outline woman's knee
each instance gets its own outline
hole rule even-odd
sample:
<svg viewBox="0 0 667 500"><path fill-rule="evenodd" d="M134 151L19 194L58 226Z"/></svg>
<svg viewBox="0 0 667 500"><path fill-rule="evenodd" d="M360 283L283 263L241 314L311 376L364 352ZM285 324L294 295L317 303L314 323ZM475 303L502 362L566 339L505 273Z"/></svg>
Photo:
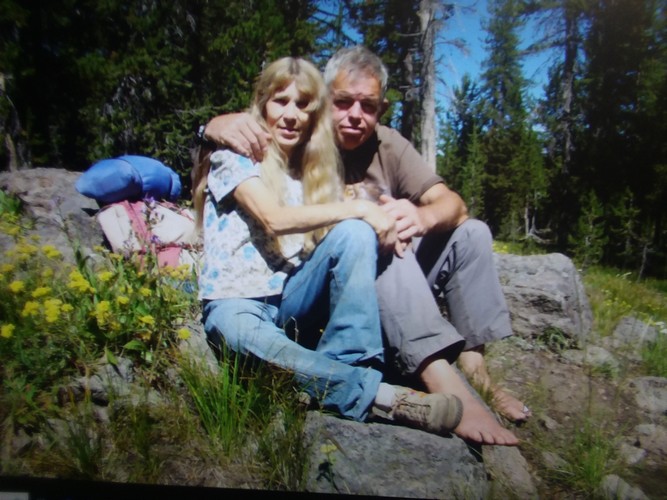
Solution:
<svg viewBox="0 0 667 500"><path fill-rule="evenodd" d="M367 223L361 220L355 219L349 219L336 224L329 233L329 236L336 241L344 244L346 248L356 248L354 249L364 248L375 249L377 245L377 237L372 227Z"/></svg>
<svg viewBox="0 0 667 500"><path fill-rule="evenodd" d="M204 329L209 340L219 347L222 339L228 345L233 347L239 344L242 340L241 336L250 331L256 330L262 321L271 321L263 306L264 304L253 300L245 299L220 299L208 303L204 309Z"/></svg>

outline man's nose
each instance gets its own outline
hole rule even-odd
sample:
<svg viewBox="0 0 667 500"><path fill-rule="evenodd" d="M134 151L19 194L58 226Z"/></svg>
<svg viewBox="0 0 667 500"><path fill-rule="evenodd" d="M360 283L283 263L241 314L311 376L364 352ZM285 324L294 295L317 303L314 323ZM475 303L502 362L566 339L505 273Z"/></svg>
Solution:
<svg viewBox="0 0 667 500"><path fill-rule="evenodd" d="M362 109L361 104L360 102L355 100L352 105L349 109L348 115L353 118L357 119L361 119L362 115Z"/></svg>

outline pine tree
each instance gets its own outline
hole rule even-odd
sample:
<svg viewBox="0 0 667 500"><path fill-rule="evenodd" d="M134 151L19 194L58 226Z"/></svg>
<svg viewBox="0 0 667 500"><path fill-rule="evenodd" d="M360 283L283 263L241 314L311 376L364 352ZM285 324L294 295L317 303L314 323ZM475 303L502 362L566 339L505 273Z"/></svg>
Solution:
<svg viewBox="0 0 667 500"><path fill-rule="evenodd" d="M460 194L466 203L470 217L481 218L484 212L484 194L483 190L484 178L484 168L486 160L479 137L477 130L473 130L467 149L467 156L461 174L461 183Z"/></svg>
<svg viewBox="0 0 667 500"><path fill-rule="evenodd" d="M526 84L521 71L521 56L518 46L518 32L523 22L518 15L518 3L514 0L494 0L489 3L490 20L485 27L487 31L486 43L488 55L483 65L482 86L484 101L482 129L484 133L483 137L484 151L487 159L485 195L486 219L494 232L501 231L504 236L518 237L519 229L518 221L523 218L523 214L517 214L516 193L519 184L512 176L511 166L519 160L526 124L526 112L524 108L523 95Z"/></svg>
<svg viewBox="0 0 667 500"><path fill-rule="evenodd" d="M586 201L573 233L570 237L570 243L575 259L584 270L591 266L599 263L603 255L604 248L608 242L603 223L604 212L602 206L594 191L588 193Z"/></svg>

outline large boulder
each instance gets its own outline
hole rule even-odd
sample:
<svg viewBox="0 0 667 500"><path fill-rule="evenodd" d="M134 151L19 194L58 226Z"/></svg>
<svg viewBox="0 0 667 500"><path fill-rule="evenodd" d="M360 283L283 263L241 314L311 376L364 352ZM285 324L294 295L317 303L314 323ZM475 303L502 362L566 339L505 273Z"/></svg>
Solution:
<svg viewBox="0 0 667 500"><path fill-rule="evenodd" d="M592 327L592 312L578 271L571 260L563 254L554 253L545 255L520 256L505 254L494 254L500 280L510 311L514 333L526 339L536 338L545 335L562 335L581 344L587 339Z"/></svg>
<svg viewBox="0 0 667 500"><path fill-rule="evenodd" d="M462 498L479 499L486 498L489 491L489 483L484 465L460 438L453 437L447 438L404 427L378 423L361 423L349 421L315 412L309 412L306 424L306 435L311 447L310 474L306 489L310 493L336 493L375 496L411 498Z"/></svg>
<svg viewBox="0 0 667 500"><path fill-rule="evenodd" d="M90 254L94 246L104 242L102 230L92 215L96 213L99 207L95 201L82 195L76 191L75 184L81 173L56 168L36 168L0 173L0 190L16 196L22 201L25 213L35 220L35 227L29 232L40 235L40 244L51 244L59 249L67 260L72 261L74 253L73 244L79 244L84 255ZM5 236L0 234L0 248L6 248L12 242Z"/></svg>

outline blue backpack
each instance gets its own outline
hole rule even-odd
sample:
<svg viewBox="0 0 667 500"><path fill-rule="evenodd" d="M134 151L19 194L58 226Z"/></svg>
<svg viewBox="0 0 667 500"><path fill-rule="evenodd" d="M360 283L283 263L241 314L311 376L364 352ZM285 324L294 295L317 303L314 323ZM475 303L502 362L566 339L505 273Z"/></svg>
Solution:
<svg viewBox="0 0 667 500"><path fill-rule="evenodd" d="M95 199L101 206L127 200L134 201L149 197L158 200L164 200L173 201L177 200L181 192L181 182L179 176L170 168L159 161L149 157L134 155L125 155L117 158L100 160L80 176L76 183L76 190L85 196Z"/></svg>

